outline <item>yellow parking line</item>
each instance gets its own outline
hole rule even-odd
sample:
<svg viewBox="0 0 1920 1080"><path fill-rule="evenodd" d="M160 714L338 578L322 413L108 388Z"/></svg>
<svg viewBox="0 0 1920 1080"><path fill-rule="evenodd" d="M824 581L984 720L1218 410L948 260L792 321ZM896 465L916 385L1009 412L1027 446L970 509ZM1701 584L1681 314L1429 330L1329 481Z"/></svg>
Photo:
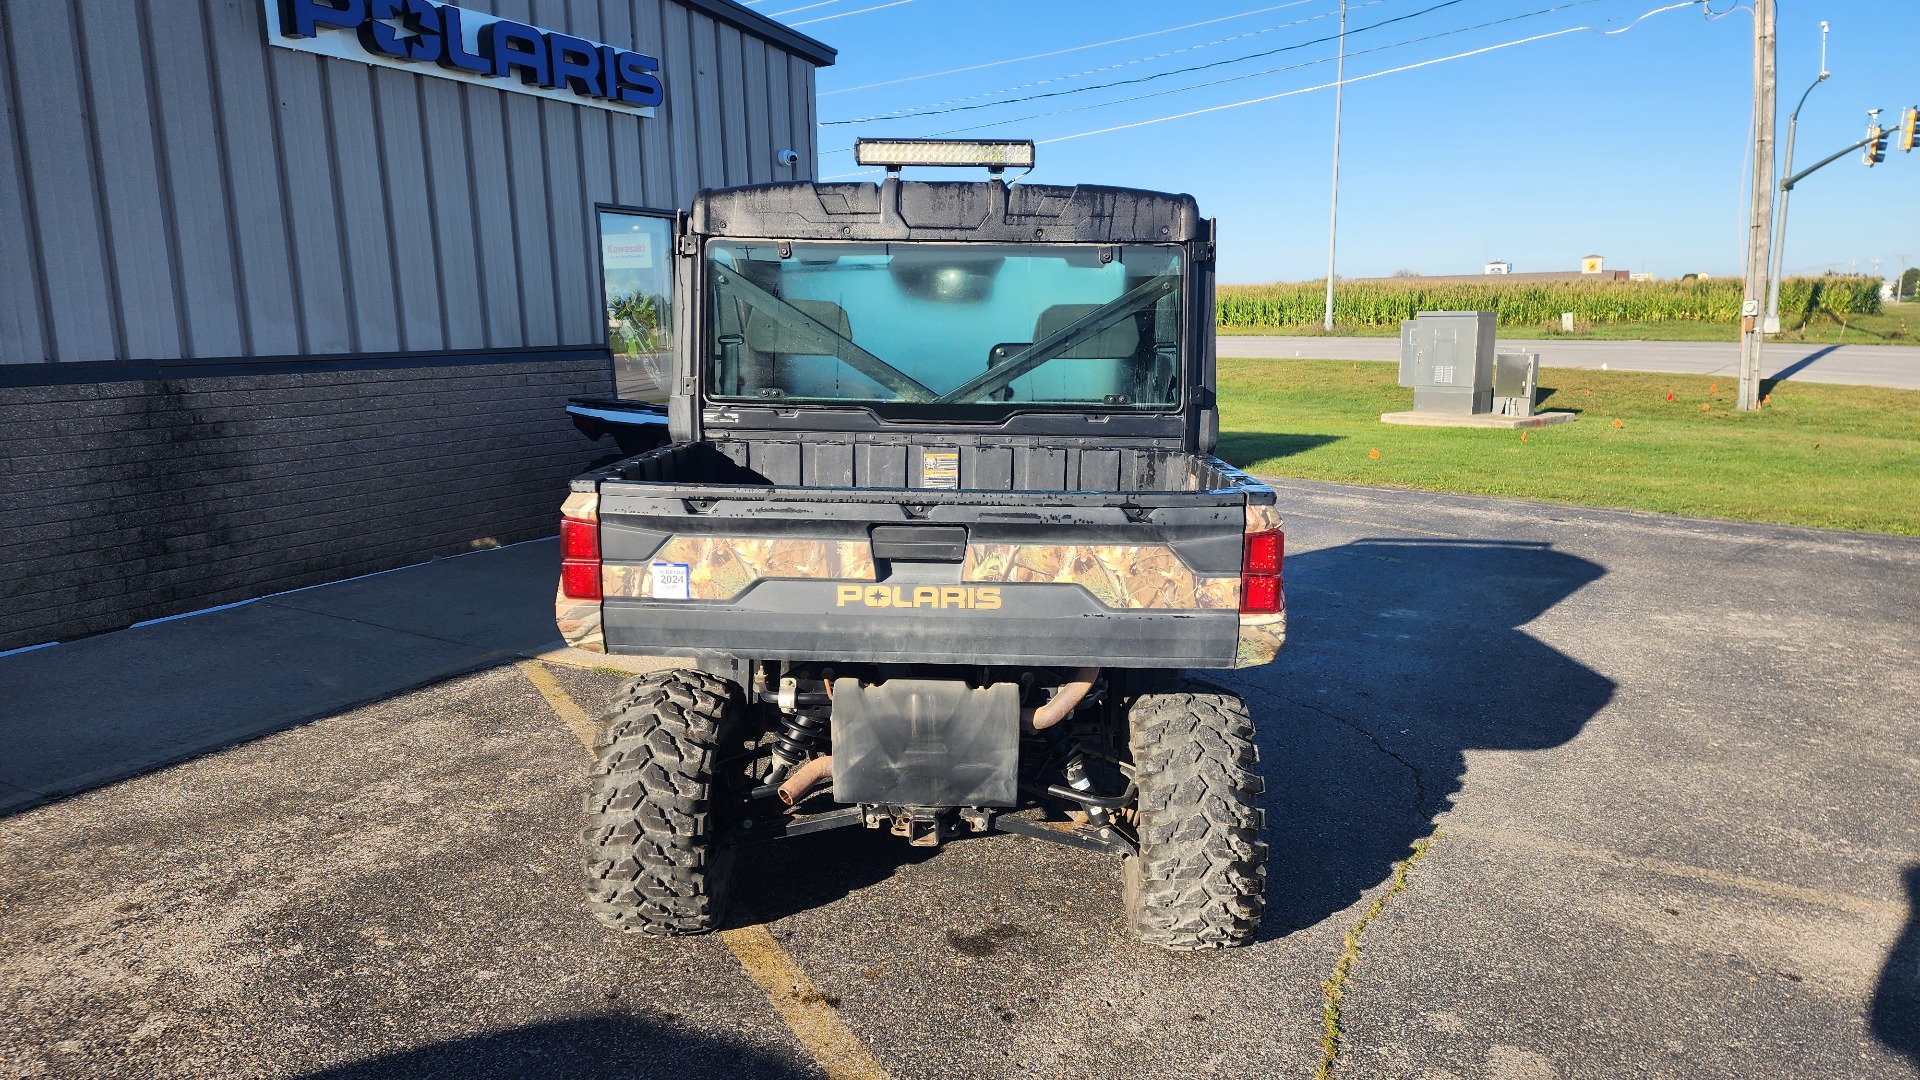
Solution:
<svg viewBox="0 0 1920 1080"><path fill-rule="evenodd" d="M888 1074L845 1023L842 1017L762 924L757 923L723 931L720 936L808 1052L832 1080L888 1080Z"/></svg>
<svg viewBox="0 0 1920 1080"><path fill-rule="evenodd" d="M751 925L722 931L719 936L810 1055L833 1080L889 1080L889 1075L878 1063L829 1002L766 928L743 910ZM541 662L523 659L515 664L561 718L591 752L595 745L597 727Z"/></svg>
<svg viewBox="0 0 1920 1080"><path fill-rule="evenodd" d="M544 697L554 711L591 753L596 746L597 726L581 707L570 697L552 674L539 661L525 659L514 662L516 666Z"/></svg>

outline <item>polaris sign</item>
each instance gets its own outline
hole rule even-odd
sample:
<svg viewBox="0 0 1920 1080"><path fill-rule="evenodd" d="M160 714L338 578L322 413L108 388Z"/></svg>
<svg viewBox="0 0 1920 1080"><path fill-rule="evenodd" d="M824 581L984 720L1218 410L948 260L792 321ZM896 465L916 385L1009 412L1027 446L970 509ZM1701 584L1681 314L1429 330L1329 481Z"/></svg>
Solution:
<svg viewBox="0 0 1920 1080"><path fill-rule="evenodd" d="M664 97L657 59L637 52L430 0L264 0L269 41L278 47L475 83L577 104L649 116Z"/></svg>

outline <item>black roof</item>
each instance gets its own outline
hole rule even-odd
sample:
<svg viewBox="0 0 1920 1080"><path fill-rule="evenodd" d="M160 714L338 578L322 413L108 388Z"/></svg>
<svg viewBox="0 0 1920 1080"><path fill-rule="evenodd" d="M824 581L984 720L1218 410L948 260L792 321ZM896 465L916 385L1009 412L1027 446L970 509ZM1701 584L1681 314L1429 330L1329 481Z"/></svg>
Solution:
<svg viewBox="0 0 1920 1080"><path fill-rule="evenodd" d="M837 55L837 50L733 0L675 0L681 5L732 26L819 67L833 66Z"/></svg>
<svg viewBox="0 0 1920 1080"><path fill-rule="evenodd" d="M889 179L884 184L793 182L708 190L695 196L692 215L693 229L705 235L782 239L935 240L1002 242L1168 243L1201 240L1207 227L1190 195L1091 185L1061 186L975 182L920 182Z"/></svg>

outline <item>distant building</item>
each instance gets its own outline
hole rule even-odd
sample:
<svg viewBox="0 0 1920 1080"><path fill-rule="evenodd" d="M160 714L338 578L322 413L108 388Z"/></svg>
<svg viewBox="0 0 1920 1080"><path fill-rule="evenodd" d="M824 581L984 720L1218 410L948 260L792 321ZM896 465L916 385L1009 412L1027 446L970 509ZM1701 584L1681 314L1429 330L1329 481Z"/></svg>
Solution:
<svg viewBox="0 0 1920 1080"><path fill-rule="evenodd" d="M1506 275L1512 272L1511 262L1497 260L1486 262L1483 273L1487 275Z"/></svg>
<svg viewBox="0 0 1920 1080"><path fill-rule="evenodd" d="M1604 258L1599 255L1587 255L1582 258L1581 265L1581 274L1598 275L1604 273Z"/></svg>

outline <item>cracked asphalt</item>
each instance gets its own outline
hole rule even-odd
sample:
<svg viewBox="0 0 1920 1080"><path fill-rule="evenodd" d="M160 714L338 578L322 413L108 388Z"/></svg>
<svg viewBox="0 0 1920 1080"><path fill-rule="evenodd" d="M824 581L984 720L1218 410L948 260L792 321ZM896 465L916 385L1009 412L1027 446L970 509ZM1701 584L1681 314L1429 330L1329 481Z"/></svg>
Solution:
<svg viewBox="0 0 1920 1080"><path fill-rule="evenodd" d="M1102 857L1008 836L967 839L930 853L864 830L829 833L751 849L740 860L742 898L876 1060L895 1078L1312 1076L1321 1063L1323 989L1346 935L1419 839L1432 845L1364 933L1343 989L1336 1077L1910 1077L1920 1073L1920 640L1920 541L1289 481L1280 485L1293 639L1273 666L1219 676L1251 703L1268 776L1269 914L1257 945L1223 953L1177 956L1139 948L1122 934L1116 865ZM573 877L573 836L585 765L580 742L511 663L451 680L0 820L0 1076L820 1076L823 1070L721 940L609 937L584 914ZM609 700L620 677L553 666L553 678L590 713Z"/></svg>

